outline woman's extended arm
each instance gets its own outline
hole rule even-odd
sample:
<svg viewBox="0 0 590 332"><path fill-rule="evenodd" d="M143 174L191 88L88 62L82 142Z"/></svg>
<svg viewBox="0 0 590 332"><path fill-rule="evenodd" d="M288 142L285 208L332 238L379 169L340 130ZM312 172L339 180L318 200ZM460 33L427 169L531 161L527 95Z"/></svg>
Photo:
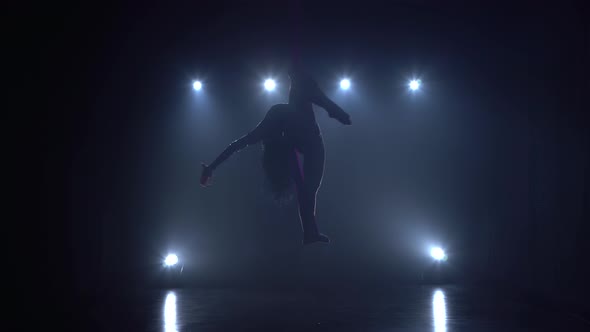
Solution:
<svg viewBox="0 0 590 332"><path fill-rule="evenodd" d="M333 118L346 125L351 125L352 123L349 114L345 112L345 111L329 98L328 98L315 82L311 84L311 88L310 95L311 102L325 109L330 117Z"/></svg>
<svg viewBox="0 0 590 332"><path fill-rule="evenodd" d="M220 165L235 153L250 145L258 143L264 136L271 126L270 122L271 118L270 116L271 111L269 111L263 120L257 125L255 129L233 142L223 150L223 152L209 165L202 163L203 168L200 182L202 186L207 186L209 183L212 176L212 172Z"/></svg>

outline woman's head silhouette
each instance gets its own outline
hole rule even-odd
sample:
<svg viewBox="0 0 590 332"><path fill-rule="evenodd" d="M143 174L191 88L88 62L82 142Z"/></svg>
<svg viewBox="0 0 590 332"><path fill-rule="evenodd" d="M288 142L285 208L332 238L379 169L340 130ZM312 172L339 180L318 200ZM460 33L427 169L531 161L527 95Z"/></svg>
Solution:
<svg viewBox="0 0 590 332"><path fill-rule="evenodd" d="M290 79L289 104L295 104L310 103L315 92L318 89L316 81L314 80L302 66L296 65L292 65L288 72Z"/></svg>

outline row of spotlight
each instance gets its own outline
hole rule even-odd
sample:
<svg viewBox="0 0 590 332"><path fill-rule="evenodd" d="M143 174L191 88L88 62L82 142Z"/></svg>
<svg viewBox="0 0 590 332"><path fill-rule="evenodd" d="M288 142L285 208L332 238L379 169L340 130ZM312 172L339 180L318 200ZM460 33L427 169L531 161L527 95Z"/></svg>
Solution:
<svg viewBox="0 0 590 332"><path fill-rule="evenodd" d="M271 92L275 90L277 86L275 79L268 78L263 82L263 86L265 90ZM421 83L420 79L413 79L408 82L408 88L412 91L416 91L420 89ZM340 88L343 90L349 90L351 87L351 80L345 78L340 81ZM194 90L199 91L203 90L203 83L197 80L193 82L193 86Z"/></svg>

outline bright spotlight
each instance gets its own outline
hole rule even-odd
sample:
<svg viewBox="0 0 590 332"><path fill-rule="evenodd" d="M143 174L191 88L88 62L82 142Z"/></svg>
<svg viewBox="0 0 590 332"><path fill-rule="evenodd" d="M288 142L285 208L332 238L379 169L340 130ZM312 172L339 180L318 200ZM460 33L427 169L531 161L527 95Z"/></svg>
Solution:
<svg viewBox="0 0 590 332"><path fill-rule="evenodd" d="M164 263L164 265L170 267L176 265L178 262L178 258L176 254L170 254L165 258Z"/></svg>
<svg viewBox="0 0 590 332"><path fill-rule="evenodd" d="M422 81L414 79L409 82L409 86L410 90L415 91L419 89Z"/></svg>
<svg viewBox="0 0 590 332"><path fill-rule="evenodd" d="M202 89L202 82L198 81L195 81L193 84L193 86L194 90L199 91Z"/></svg>
<svg viewBox="0 0 590 332"><path fill-rule="evenodd" d="M268 91L273 91L276 87L276 82L272 79L266 79L264 83L264 88Z"/></svg>
<svg viewBox="0 0 590 332"><path fill-rule="evenodd" d="M342 79L340 82L340 88L343 90L348 90L350 88L351 84L350 80L348 79Z"/></svg>
<svg viewBox="0 0 590 332"><path fill-rule="evenodd" d="M431 249L431 255L434 259L439 261L444 260L446 260L446 255L443 249L439 247L435 247Z"/></svg>

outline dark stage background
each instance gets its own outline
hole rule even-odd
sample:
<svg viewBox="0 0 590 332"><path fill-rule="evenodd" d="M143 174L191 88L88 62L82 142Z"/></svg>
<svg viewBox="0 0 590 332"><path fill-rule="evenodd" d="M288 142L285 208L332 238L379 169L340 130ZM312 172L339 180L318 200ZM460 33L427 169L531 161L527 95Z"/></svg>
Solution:
<svg viewBox="0 0 590 332"><path fill-rule="evenodd" d="M44 17L49 24L38 33L40 47L49 54L41 61L53 81L49 107L41 110L44 192L40 195L46 220L51 288L71 290L70 305L82 296L123 288L151 286L158 277L161 256L175 250L185 263L185 278L195 285L241 285L249 287L308 284L329 286L372 285L419 281L420 272L430 263L430 245L442 244L450 254L448 264L457 280L518 286L554 300L587 306L588 285L590 158L588 111L590 53L588 11L582 2L563 1L550 6L521 4L467 5L461 2L395 1L389 4L336 3L332 6L295 2L273 2L254 4L202 3L90 5L59 10L58 21ZM326 143L326 173L318 197L319 227L333 239L332 245L302 248L295 204L277 207L266 190L260 162L260 147L247 148L218 169L213 188L199 188L200 161L209 162L234 139L254 127L272 104L287 101L287 64L298 51L325 91L352 116L354 126L343 128L318 108L316 112ZM270 73L279 81L274 95L264 94L259 83ZM406 82L415 74L421 78L425 88L417 95L407 93ZM342 94L336 84L342 75L348 75L353 83L350 93ZM190 86L193 79L202 78L205 88L198 94Z"/></svg>

